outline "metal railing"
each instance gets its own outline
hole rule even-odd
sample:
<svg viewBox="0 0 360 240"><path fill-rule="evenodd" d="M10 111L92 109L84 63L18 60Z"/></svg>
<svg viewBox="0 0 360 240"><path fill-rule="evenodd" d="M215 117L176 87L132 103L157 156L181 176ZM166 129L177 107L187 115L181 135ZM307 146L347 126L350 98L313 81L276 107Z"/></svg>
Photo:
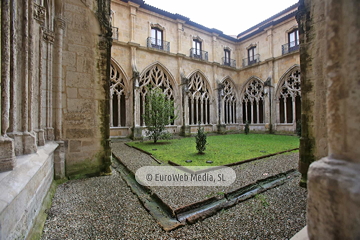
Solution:
<svg viewBox="0 0 360 240"><path fill-rule="evenodd" d="M118 28L116 27L112 27L112 38L116 40L118 40Z"/></svg>
<svg viewBox="0 0 360 240"><path fill-rule="evenodd" d="M208 61L208 52L199 50L200 49L192 48L190 50L190 57L197 59Z"/></svg>
<svg viewBox="0 0 360 240"><path fill-rule="evenodd" d="M246 67L254 64L260 62L260 56L261 55L257 54L252 57L250 57L243 59L242 64L243 67Z"/></svg>
<svg viewBox="0 0 360 240"><path fill-rule="evenodd" d="M282 46L282 55L295 51L297 51L299 48L299 41L292 41L294 42L287 43L283 45Z"/></svg>
<svg viewBox="0 0 360 240"><path fill-rule="evenodd" d="M170 52L170 42L165 41L161 41L161 40L149 37L147 39L147 47L164 51L169 52Z"/></svg>
<svg viewBox="0 0 360 240"><path fill-rule="evenodd" d="M236 68L236 60L223 57L222 60L222 64L226 66L230 66L231 67Z"/></svg>

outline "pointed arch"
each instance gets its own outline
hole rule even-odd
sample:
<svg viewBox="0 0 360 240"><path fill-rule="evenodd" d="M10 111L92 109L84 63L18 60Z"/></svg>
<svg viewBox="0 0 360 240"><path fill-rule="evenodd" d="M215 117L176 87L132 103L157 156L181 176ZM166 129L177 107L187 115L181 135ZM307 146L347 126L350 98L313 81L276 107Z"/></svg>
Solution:
<svg viewBox="0 0 360 240"><path fill-rule="evenodd" d="M253 76L247 80L243 86L241 94L242 110L242 117L243 123L247 122L253 124L264 123L265 110L264 91L264 83L259 77Z"/></svg>
<svg viewBox="0 0 360 240"><path fill-rule="evenodd" d="M142 116L145 112L145 106L146 98L149 87L156 88L160 88L167 95L168 99L175 100L176 96L175 89L176 84L175 83L173 75L168 71L166 67L159 62L155 62L144 69L140 75L139 82L140 104L140 116ZM145 122L143 118L144 117L140 117L140 125L145 126Z"/></svg>
<svg viewBox="0 0 360 240"><path fill-rule="evenodd" d="M300 66L296 64L291 67L283 74L278 83L276 92L277 114L277 121L280 123L294 123L301 119L301 85L300 70Z"/></svg>
<svg viewBox="0 0 360 240"><path fill-rule="evenodd" d="M237 122L237 117L236 119L237 111L236 113L237 105L237 93L234 82L233 81L230 77L225 77L222 81L222 87L223 87L221 91L220 104L222 111L220 118L221 118L221 122L225 124L232 124Z"/></svg>
<svg viewBox="0 0 360 240"><path fill-rule="evenodd" d="M127 82L127 78L125 73L118 63L113 59L111 59L110 68L110 127L120 127L126 125L126 106L127 106L126 102L129 95L129 91Z"/></svg>
<svg viewBox="0 0 360 240"><path fill-rule="evenodd" d="M188 104L188 108L189 124L194 125L199 123L202 124L210 124L210 110L211 94L210 85L204 74L199 70L197 70L190 74L188 80L189 78L187 89Z"/></svg>

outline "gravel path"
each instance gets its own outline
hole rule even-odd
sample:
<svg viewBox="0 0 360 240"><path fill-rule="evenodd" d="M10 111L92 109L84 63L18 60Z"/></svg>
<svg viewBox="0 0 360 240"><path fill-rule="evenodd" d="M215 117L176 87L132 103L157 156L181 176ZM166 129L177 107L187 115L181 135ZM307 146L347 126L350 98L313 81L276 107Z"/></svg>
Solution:
<svg viewBox="0 0 360 240"><path fill-rule="evenodd" d="M306 198L306 190L298 186L299 177L293 179L278 187L261 194L193 225L187 225L171 232L164 232L147 211L142 207L137 198L130 190L117 172L113 171L114 175L70 181L58 186L51 208L48 212L48 217L43 232L42 239L288 239L305 226Z"/></svg>
<svg viewBox="0 0 360 240"><path fill-rule="evenodd" d="M151 187L152 191L156 193L167 205L174 209L191 204L195 202L201 201L214 196L221 198L224 196L218 194L232 191L265 178L293 169L297 169L298 161L298 152L285 154L275 156L268 158L247 163L231 167L236 173L236 181L229 186L211 187L186 187L182 186L172 187ZM159 166L150 156L125 145L123 142L116 142L111 144L113 152L134 174L137 169L143 166Z"/></svg>

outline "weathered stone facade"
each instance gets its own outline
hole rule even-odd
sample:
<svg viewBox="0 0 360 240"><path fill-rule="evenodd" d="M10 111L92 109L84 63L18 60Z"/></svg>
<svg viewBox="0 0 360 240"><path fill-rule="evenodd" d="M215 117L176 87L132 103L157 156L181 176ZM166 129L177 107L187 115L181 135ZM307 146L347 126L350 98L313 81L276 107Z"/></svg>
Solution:
<svg viewBox="0 0 360 240"><path fill-rule="evenodd" d="M26 0L3 0L1 4L1 101L0 176L0 239L12 239L26 237L40 208L42 202L54 178L75 177L109 172L110 159L109 136L109 84L111 35L110 14L110 0Z"/></svg>
<svg viewBox="0 0 360 240"><path fill-rule="evenodd" d="M149 84L156 85L172 96L177 107L179 117L172 126L168 126L168 131L187 135L196 132L198 121L202 124L206 131L220 131L242 130L247 120L250 124L251 130L265 131L294 132L296 125L296 120L300 118L301 92L300 87L299 46L297 30L298 26L295 17L297 10L296 4L235 37L228 36L216 29L210 29L193 22L188 18L178 14L172 14L149 5L142 1L112 0L112 23L114 31L114 38L112 50L112 78L110 98L111 118L110 116L111 136L132 136L139 139L144 136L145 123L142 118L146 88Z"/></svg>
<svg viewBox="0 0 360 240"><path fill-rule="evenodd" d="M301 50L302 96L303 100L302 117L302 137L300 149L300 169L308 186L307 230L309 239L360 239L360 150L359 145L360 127L360 54L357 47L360 41L360 2L356 0L301 0L299 8L299 20L301 40Z"/></svg>

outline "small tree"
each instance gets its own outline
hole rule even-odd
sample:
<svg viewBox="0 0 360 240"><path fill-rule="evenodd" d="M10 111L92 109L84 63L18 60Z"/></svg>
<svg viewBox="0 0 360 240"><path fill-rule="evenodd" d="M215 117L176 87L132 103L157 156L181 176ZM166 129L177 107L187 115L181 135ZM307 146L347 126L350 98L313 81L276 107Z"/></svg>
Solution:
<svg viewBox="0 0 360 240"><path fill-rule="evenodd" d="M155 144L160 139L167 139L172 135L165 131L165 126L170 124L178 117L173 113L175 112L174 101L169 99L162 91L161 89L157 88L153 88L148 91L146 98L145 105L145 112L143 116L145 123L147 127L146 135L151 139L153 139Z"/></svg>
<svg viewBox="0 0 360 240"><path fill-rule="evenodd" d="M249 128L249 124L247 120L246 122L244 131L246 135L248 134L250 129Z"/></svg>
<svg viewBox="0 0 360 240"><path fill-rule="evenodd" d="M196 133L196 149L198 150L198 154L204 154L204 152L206 149L207 140L206 139L207 137L205 132L202 126L201 128L199 124L197 135Z"/></svg>

